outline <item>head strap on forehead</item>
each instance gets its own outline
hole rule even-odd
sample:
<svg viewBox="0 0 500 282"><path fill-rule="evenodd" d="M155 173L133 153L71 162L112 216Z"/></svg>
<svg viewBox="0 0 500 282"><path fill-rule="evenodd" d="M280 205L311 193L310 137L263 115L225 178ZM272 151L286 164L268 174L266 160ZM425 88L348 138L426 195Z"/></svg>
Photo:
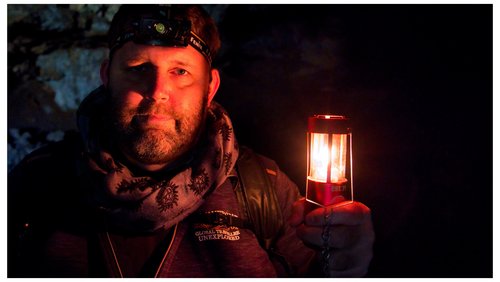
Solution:
<svg viewBox="0 0 500 282"><path fill-rule="evenodd" d="M210 65L212 61L211 53L207 44L195 33L191 29L191 22L188 20L182 20L172 19L158 15L155 17L142 17L137 20L132 21L126 31L116 37L114 43L110 49L110 54L120 47L128 41L132 41L135 43L155 46L186 47L190 45L202 54L207 60Z"/></svg>

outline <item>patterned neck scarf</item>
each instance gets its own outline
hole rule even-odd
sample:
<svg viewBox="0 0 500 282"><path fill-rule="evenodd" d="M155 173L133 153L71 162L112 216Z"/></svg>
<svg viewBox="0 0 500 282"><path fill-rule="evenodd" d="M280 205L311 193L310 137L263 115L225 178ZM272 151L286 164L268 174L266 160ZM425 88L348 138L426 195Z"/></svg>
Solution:
<svg viewBox="0 0 500 282"><path fill-rule="evenodd" d="M137 232L146 232L170 227L181 221L199 208L209 194L226 180L238 157L238 147L230 120L224 109L213 101L208 110L205 133L198 145L192 152L190 160L174 171L155 172L154 174L139 175L117 159L110 151L103 148L100 143L99 138L94 132L100 132L96 127L103 123L95 122L102 118L101 111L106 100L104 87L100 87L90 94L82 104L78 112L78 123L80 131L87 146L88 155L82 167L84 171L83 184L86 191L90 192L90 202L106 220L109 227L113 229Z"/></svg>

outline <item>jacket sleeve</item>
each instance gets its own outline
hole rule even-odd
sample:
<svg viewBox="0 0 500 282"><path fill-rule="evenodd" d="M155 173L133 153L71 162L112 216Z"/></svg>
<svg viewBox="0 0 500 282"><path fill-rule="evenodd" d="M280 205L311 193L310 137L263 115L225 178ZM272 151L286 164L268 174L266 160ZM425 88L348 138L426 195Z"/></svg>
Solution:
<svg viewBox="0 0 500 282"><path fill-rule="evenodd" d="M66 195L75 189L74 174L74 162L70 160L73 146L61 143L51 144L36 150L27 156L8 174L7 199L8 273L8 277L29 277L35 274L29 272L30 266L34 267L38 264L35 259L45 235L45 231L51 228L53 222L67 214L66 212L61 212L65 206L75 206L75 202L64 201Z"/></svg>
<svg viewBox="0 0 500 282"><path fill-rule="evenodd" d="M7 210L8 222L8 277L30 277L32 273L26 273L30 266L35 253L32 230L41 217L42 219L51 205L47 201L45 190L49 185L46 180L49 176L43 177L46 170L50 169L50 153L43 148L32 153L22 160L8 175Z"/></svg>

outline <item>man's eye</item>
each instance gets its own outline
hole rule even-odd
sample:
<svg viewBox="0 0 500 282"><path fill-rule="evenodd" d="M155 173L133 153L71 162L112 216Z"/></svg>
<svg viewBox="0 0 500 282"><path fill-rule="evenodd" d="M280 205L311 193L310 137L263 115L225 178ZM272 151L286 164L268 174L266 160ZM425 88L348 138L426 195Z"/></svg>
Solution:
<svg viewBox="0 0 500 282"><path fill-rule="evenodd" d="M145 72L150 70L151 68L152 67L148 64L141 64L139 65L134 66L130 66L127 68L129 71L136 72Z"/></svg>
<svg viewBox="0 0 500 282"><path fill-rule="evenodd" d="M187 70L178 68L179 69L175 69L174 71L176 75L185 75L187 74Z"/></svg>

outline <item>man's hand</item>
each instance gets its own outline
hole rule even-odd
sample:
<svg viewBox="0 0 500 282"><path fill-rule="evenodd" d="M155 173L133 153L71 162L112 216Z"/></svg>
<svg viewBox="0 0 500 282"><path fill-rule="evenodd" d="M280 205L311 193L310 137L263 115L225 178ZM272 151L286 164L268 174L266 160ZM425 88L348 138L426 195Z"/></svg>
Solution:
<svg viewBox="0 0 500 282"><path fill-rule="evenodd" d="M323 238L325 224L327 219L330 226L328 239L326 239L330 252L328 267L328 273L330 277L361 277L366 275L373 253L374 232L371 217L371 212L369 208L360 202L344 202L335 204L324 208L315 205L311 211L308 205L312 205L303 198L294 203L292 214L289 220L291 225L296 227L298 237L307 245L319 251L320 261L323 261L321 251L325 245L325 241ZM306 215L306 210L310 210Z"/></svg>

